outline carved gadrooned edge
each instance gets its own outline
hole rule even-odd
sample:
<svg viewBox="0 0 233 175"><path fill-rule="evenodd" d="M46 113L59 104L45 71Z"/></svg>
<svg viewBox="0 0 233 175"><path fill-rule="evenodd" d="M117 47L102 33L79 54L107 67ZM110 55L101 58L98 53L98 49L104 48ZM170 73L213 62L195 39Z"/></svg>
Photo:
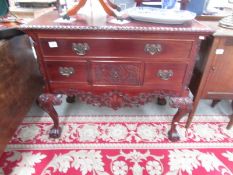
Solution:
<svg viewBox="0 0 233 175"><path fill-rule="evenodd" d="M189 28L183 27L150 27L130 26L71 26L53 25L21 25L19 28L19 29L24 30L34 29L39 30L72 30L91 31L124 31L139 32L137 31L144 32L199 32L208 33L213 31L211 29L207 27L203 28L197 28L193 27Z"/></svg>
<svg viewBox="0 0 233 175"><path fill-rule="evenodd" d="M65 94L71 96L76 96L82 101L88 104L101 107L102 106L111 107L109 108L117 109L123 107L130 107L143 105L149 102L152 102L155 98L160 97L173 97L177 96L175 91L166 90L154 91L155 92L140 93L137 95L130 95L130 94L119 91L115 91L115 90L99 94L95 94L91 92L82 91L76 90L69 90L65 91L58 91L54 93L61 94Z"/></svg>

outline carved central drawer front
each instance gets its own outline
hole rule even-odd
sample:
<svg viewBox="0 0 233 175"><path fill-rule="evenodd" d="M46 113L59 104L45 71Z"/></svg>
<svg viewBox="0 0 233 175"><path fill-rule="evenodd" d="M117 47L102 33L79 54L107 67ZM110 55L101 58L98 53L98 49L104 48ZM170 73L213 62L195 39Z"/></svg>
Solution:
<svg viewBox="0 0 233 175"><path fill-rule="evenodd" d="M93 85L134 85L138 86L142 83L141 79L143 75L143 64L139 62L98 62L96 61L91 63L91 80Z"/></svg>
<svg viewBox="0 0 233 175"><path fill-rule="evenodd" d="M49 80L55 82L87 82L87 66L86 61L77 61L73 62L67 61L46 61L45 63L48 74Z"/></svg>
<svg viewBox="0 0 233 175"><path fill-rule="evenodd" d="M135 57L169 59L169 60L174 59L186 59L190 57L190 54L193 43L192 40L165 39L154 39L126 38L128 39L120 38L115 39L113 38L90 38L73 38L75 39L65 38L54 39L46 38L40 38L40 43L44 56L76 56L77 58L94 57L101 57L106 56L114 58L115 57ZM53 59L52 57L49 59Z"/></svg>

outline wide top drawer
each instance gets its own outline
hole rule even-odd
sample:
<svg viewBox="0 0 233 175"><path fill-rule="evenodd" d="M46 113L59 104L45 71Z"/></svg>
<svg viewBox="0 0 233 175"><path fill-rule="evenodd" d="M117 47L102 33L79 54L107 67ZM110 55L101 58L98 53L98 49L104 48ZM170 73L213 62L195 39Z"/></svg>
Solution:
<svg viewBox="0 0 233 175"><path fill-rule="evenodd" d="M128 58L132 57L145 58L153 58L180 59L184 59L189 58L193 44L193 40L164 39L134 38L85 38L79 37L73 38L66 37L62 38L40 38L39 40L43 55L46 56L74 56L82 58L86 56L89 57L110 57L115 58L124 57Z"/></svg>

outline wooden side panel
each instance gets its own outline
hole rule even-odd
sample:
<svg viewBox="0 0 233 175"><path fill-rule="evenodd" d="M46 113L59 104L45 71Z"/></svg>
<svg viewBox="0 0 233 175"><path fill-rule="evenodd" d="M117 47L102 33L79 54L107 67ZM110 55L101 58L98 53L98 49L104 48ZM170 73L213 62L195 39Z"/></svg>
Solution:
<svg viewBox="0 0 233 175"><path fill-rule="evenodd" d="M225 38L221 39L217 48L217 52L218 52L220 48L223 52L222 54L216 54L216 49L215 52L214 51L212 55L210 55L209 59L212 59L212 64L209 70L209 74L206 83L205 90L204 94L207 96L211 96L215 95L217 97L218 95L229 96L233 97L233 56L232 58L233 52L233 45L229 43L233 43L233 38Z"/></svg>

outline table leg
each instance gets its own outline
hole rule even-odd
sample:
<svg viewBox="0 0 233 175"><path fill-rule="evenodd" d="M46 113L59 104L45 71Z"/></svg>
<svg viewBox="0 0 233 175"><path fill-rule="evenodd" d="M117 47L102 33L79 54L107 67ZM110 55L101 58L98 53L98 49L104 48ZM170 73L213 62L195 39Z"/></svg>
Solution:
<svg viewBox="0 0 233 175"><path fill-rule="evenodd" d="M227 126L227 129L231 129L233 125L233 113L230 117L230 120ZM232 108L233 110L233 100L231 104Z"/></svg>
<svg viewBox="0 0 233 175"><path fill-rule="evenodd" d="M62 102L61 95L57 95L46 93L41 95L38 98L38 102L40 107L46 112L47 112L52 119L54 123L54 124L49 133L49 136L52 138L59 138L61 134L61 129L59 125L59 120L58 115L55 109L54 110L54 105L60 105Z"/></svg>
<svg viewBox="0 0 233 175"><path fill-rule="evenodd" d="M74 95L68 95L66 99L66 102L69 103L74 103L75 101L76 96Z"/></svg>
<svg viewBox="0 0 233 175"><path fill-rule="evenodd" d="M180 138L176 128L176 126L182 117L187 114L191 112L193 103L193 99L191 95L189 95L189 90L187 90L183 97L171 97L170 100L170 106L174 108L178 108L178 110L174 117L173 118L171 125L171 127L168 133L168 138L173 142L178 141Z"/></svg>
<svg viewBox="0 0 233 175"><path fill-rule="evenodd" d="M221 100L213 100L211 104L211 107L215 107Z"/></svg>
<svg viewBox="0 0 233 175"><path fill-rule="evenodd" d="M158 96L157 103L158 105L162 105L160 106L166 105L167 102L165 98L159 97Z"/></svg>

